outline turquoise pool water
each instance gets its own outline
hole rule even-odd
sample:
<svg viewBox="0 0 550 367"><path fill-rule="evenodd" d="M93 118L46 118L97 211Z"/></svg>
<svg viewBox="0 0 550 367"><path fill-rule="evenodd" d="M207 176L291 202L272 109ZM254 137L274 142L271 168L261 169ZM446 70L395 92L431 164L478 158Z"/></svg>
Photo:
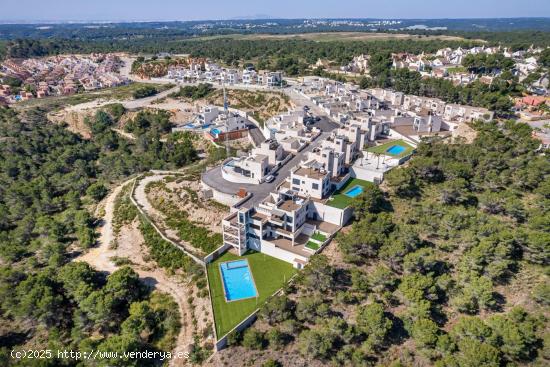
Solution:
<svg viewBox="0 0 550 367"><path fill-rule="evenodd" d="M214 127L211 131L212 134L215 135L219 135L221 132L219 129L215 128Z"/></svg>
<svg viewBox="0 0 550 367"><path fill-rule="evenodd" d="M406 149L405 147L398 145L394 145L385 151L388 153L392 155L398 155L404 152Z"/></svg>
<svg viewBox="0 0 550 367"><path fill-rule="evenodd" d="M235 261L220 263L220 270L225 293L226 301L234 301L254 297L258 295L248 262L247 260L237 260Z"/></svg>
<svg viewBox="0 0 550 367"><path fill-rule="evenodd" d="M352 188L343 194L351 198L354 198L361 194L363 191L363 187L359 185L357 185Z"/></svg>

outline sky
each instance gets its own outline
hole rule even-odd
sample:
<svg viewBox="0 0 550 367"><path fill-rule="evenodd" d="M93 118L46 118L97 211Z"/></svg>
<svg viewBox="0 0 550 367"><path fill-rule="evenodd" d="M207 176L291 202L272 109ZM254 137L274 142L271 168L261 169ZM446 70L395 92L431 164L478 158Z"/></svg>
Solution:
<svg viewBox="0 0 550 367"><path fill-rule="evenodd" d="M550 0L415 0L295 0L120 0L0 0L0 21L94 21L204 20L244 18L254 17L259 18L412 18L418 19L437 18L484 18L507 17L550 17Z"/></svg>

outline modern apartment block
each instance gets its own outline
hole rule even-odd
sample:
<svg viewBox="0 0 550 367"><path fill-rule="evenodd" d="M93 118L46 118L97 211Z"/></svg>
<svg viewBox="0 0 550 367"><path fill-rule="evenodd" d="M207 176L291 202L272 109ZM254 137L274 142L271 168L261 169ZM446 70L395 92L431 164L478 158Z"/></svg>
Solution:
<svg viewBox="0 0 550 367"><path fill-rule="evenodd" d="M313 254L340 229L344 217L342 209L330 208L337 212L331 221L324 220L324 204L308 194L328 198L328 174L318 172L314 174L301 172L299 168L292 175L292 180L300 180L300 186L308 186L298 192L293 189L289 189L287 183L278 187L276 191L269 194L266 198L253 208L239 208L222 221L224 245L234 248L240 255L249 250L258 251L291 263L297 268L302 268ZM320 185L321 190L311 189L316 184ZM323 187L326 193L323 196Z"/></svg>
<svg viewBox="0 0 550 367"><path fill-rule="evenodd" d="M353 211L348 207L338 207L331 205L331 195L345 185L351 177L349 168L364 140L364 132L355 124L338 129L320 145L307 154L306 159L291 169L289 177L263 200L252 208L235 208L233 213L222 221L224 244L234 248L240 255L250 249L262 252L290 263L299 268L306 264L310 256L316 252L344 225L350 220Z"/></svg>

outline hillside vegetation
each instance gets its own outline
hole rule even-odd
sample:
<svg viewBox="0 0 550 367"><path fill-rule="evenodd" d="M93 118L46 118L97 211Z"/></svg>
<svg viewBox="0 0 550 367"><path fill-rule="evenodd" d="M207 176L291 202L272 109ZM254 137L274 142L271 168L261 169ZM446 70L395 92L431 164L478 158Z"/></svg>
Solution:
<svg viewBox="0 0 550 367"><path fill-rule="evenodd" d="M123 351L152 350L171 351L178 333L180 317L172 298L162 294L152 293L144 287L132 269L124 268L106 277L83 263L70 263L76 255L96 244L97 219L89 213L108 192L109 183L153 167L162 168L180 167L193 161L197 156L187 134L160 141L160 135L168 117L160 113L143 113L132 120L132 130L139 138L129 142L110 129L124 113L124 107L111 104L88 121L92 135L91 139L85 140L61 126L49 123L43 111L31 110L21 115L9 109L0 107L0 365L45 365L53 366L76 365L76 360L52 358L46 365L40 359L18 361L10 357L10 350L30 349ZM173 253L170 259L172 268L194 272L187 257L176 262ZM152 238L151 248L158 250L163 244ZM143 365L133 361L120 361L119 365ZM168 256L165 251L154 259L165 260Z"/></svg>
<svg viewBox="0 0 550 367"><path fill-rule="evenodd" d="M234 348L265 350L253 358L277 359L285 365L297 364L355 366L449 366L466 367L522 365L549 365L548 324L550 297L548 270L550 256L550 160L537 149L539 143L531 139L531 131L526 125L508 122L475 125L479 135L472 144L435 142L421 144L409 165L391 171L382 192L374 187L355 201L356 219L351 228L339 235L326 254L314 257L285 296L277 298L265 306L256 327L233 339ZM252 358L248 352L242 359ZM227 351L234 355L241 352Z"/></svg>

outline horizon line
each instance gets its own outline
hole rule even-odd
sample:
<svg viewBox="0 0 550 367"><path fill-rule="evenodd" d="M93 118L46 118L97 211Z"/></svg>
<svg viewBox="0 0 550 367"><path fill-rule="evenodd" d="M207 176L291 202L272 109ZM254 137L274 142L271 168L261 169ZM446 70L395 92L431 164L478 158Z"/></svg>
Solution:
<svg viewBox="0 0 550 367"><path fill-rule="evenodd" d="M410 20L477 20L516 19L550 19L550 16L530 16L508 17L439 17L407 18L397 17L393 18L389 17L368 18L358 17L314 17L310 18L304 17L293 18L277 17L267 17L249 18L244 16L240 17L213 19L187 19L189 20L177 19L136 19L132 20L124 19L92 19L88 20L80 19L61 19L57 20L39 19L28 20L18 19L0 19L0 24L5 25L29 25L52 24L100 24L139 23L173 23L196 22L240 21L254 21L295 20Z"/></svg>

